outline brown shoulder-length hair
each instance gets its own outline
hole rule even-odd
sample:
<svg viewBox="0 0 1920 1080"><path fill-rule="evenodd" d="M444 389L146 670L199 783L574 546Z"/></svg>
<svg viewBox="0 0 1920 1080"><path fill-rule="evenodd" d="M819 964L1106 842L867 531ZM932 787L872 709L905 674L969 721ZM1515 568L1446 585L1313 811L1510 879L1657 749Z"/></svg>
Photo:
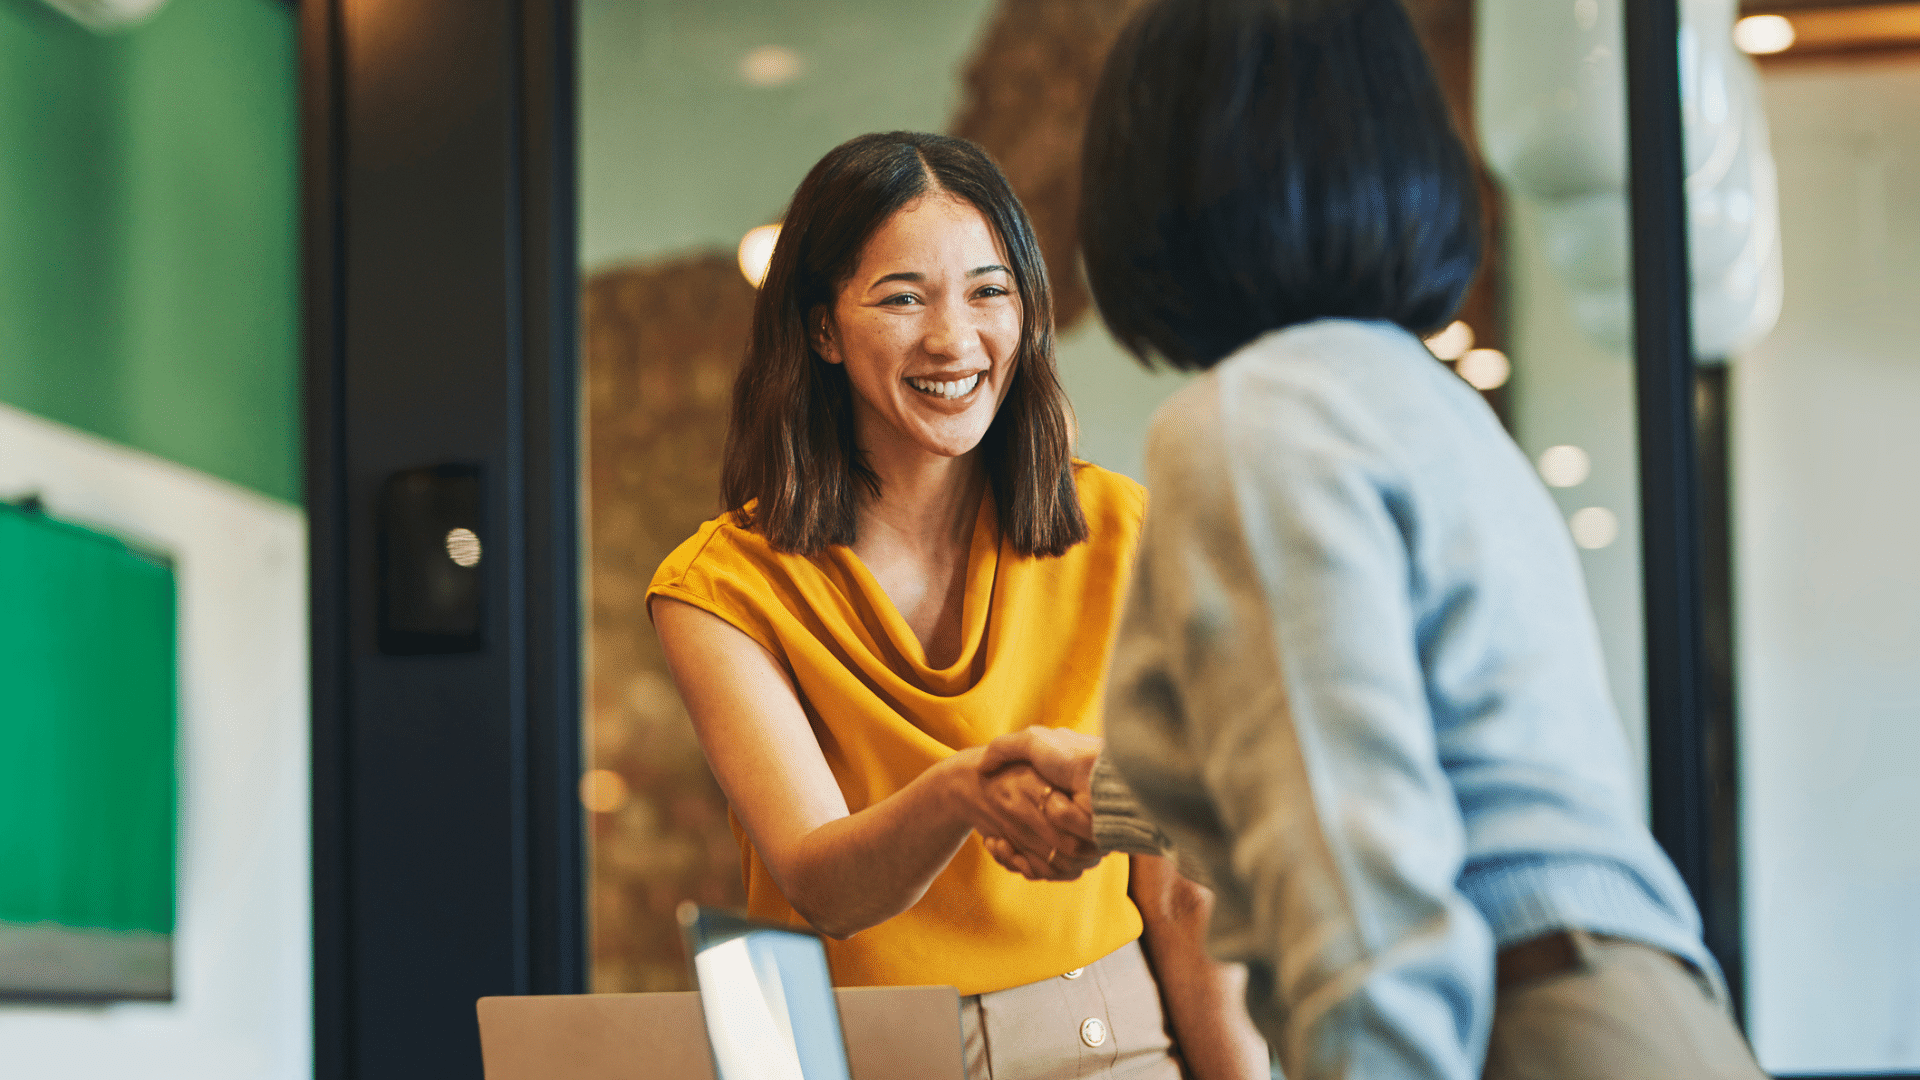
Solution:
<svg viewBox="0 0 1920 1080"><path fill-rule="evenodd" d="M1002 537L1023 555L1059 555L1088 537L1070 462L1074 427L1056 374L1051 296L1046 272L1029 219L996 164L973 142L935 134L891 132L859 136L831 150L804 178L792 200L756 301L747 358L735 384L723 469L722 499L738 525L755 528L777 549L805 554L854 541L860 489L878 498L881 483L854 442L852 388L844 369L818 356L805 327L808 313L833 303L839 288L853 274L866 241L891 215L924 195L940 192L965 200L982 212L1005 248L1021 303L1021 335L1005 397L981 443Z"/></svg>

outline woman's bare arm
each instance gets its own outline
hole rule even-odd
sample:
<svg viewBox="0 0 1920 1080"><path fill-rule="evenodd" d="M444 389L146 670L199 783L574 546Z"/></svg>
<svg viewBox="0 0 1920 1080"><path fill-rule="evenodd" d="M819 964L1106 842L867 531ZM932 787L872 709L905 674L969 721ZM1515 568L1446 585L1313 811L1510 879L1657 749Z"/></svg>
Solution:
<svg viewBox="0 0 1920 1080"><path fill-rule="evenodd" d="M935 764L899 792L852 814L820 749L788 673L762 646L717 616L680 601L656 597L651 611L666 657L706 755L737 816L788 902L820 932L843 939L908 909L918 901L974 829L988 836L1020 835L1028 845L1039 842L1019 816L1001 807L1017 794L1005 783L991 789L979 771L980 748L964 750Z"/></svg>
<svg viewBox="0 0 1920 1080"><path fill-rule="evenodd" d="M1211 891L1181 876L1170 860L1154 856L1132 855L1129 891L1144 920L1142 943L1150 960L1170 1027L1191 1080L1268 1080L1270 1073L1269 1049L1247 1014L1244 1002L1246 975L1243 965L1216 962L1206 953L1205 944L1213 900Z"/></svg>

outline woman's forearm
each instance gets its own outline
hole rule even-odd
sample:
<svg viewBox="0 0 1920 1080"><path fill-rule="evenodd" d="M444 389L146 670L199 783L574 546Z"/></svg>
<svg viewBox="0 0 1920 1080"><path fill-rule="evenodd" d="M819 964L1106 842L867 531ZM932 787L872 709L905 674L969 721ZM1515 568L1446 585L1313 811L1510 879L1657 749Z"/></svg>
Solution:
<svg viewBox="0 0 1920 1080"><path fill-rule="evenodd" d="M976 825L964 801L972 770L964 752L937 763L898 792L865 809L820 825L793 844L778 866L768 865L790 904L820 932L841 940L913 907L955 855Z"/></svg>
<svg viewBox="0 0 1920 1080"><path fill-rule="evenodd" d="M1065 846L1079 841L1054 834L1038 808L1054 790L1025 766L988 772L982 768L984 749L970 747L936 763L900 791L863 810L830 820L787 843L777 863L767 863L790 903L820 931L842 939L894 916L915 905L973 832L1014 841L1028 850L1046 850L1049 843L1060 843L1064 859L1073 853Z"/></svg>

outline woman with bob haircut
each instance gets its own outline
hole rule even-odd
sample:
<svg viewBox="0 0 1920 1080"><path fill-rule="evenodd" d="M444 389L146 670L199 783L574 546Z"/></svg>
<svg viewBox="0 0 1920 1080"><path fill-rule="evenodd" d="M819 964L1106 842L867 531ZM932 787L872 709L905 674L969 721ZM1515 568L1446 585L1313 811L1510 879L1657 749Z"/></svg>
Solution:
<svg viewBox="0 0 1920 1080"><path fill-rule="evenodd" d="M897 132L858 137L828 152L795 191L755 306L748 356L736 384L723 471L723 512L666 558L648 590L650 613L707 758L728 797L752 916L820 930L839 985L952 984L961 992L968 1073L977 1077L1180 1076L1180 1061L1203 1080L1266 1076L1268 1053L1236 1004L1244 974L1203 954L1205 894L1155 857L1098 861L1023 808L1066 799L1026 766L981 769L985 742L1031 724L1097 734L1105 668L1146 499L1137 483L1070 458L1074 427L1054 370L1050 292L1031 226L1001 173L975 144L942 136ZM1009 842L1037 866L1024 877L995 866L983 838Z"/></svg>
<svg viewBox="0 0 1920 1080"><path fill-rule="evenodd" d="M1448 320L1474 276L1480 241L1476 175L1400 0L1155 0L1118 37L1092 106L1085 148L1081 227L1091 288L1107 326L1143 362L1203 372L1155 413L1146 454L1154 500L1113 661L1106 751L1072 733L1018 732L993 747L988 763L1029 759L1054 783L1091 792L1092 834L1121 836L1133 796L1212 880L1217 895L1210 940L1216 957L1249 965L1249 1007L1289 1078L1755 1078L1761 1075L1729 1016L1691 897L1648 830L1574 549L1555 505L1483 399L1425 350L1420 337ZM995 843L1008 864L1031 871L1029 860Z"/></svg>

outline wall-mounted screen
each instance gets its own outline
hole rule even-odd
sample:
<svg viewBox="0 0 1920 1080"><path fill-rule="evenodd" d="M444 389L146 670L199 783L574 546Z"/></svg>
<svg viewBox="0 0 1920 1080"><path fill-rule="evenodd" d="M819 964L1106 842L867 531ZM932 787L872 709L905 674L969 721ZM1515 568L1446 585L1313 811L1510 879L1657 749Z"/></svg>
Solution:
<svg viewBox="0 0 1920 1080"><path fill-rule="evenodd" d="M0 868L0 999L165 1000L173 998L172 939L176 908L177 694L175 574L167 558L97 531L48 517L29 506L0 503Z"/></svg>

